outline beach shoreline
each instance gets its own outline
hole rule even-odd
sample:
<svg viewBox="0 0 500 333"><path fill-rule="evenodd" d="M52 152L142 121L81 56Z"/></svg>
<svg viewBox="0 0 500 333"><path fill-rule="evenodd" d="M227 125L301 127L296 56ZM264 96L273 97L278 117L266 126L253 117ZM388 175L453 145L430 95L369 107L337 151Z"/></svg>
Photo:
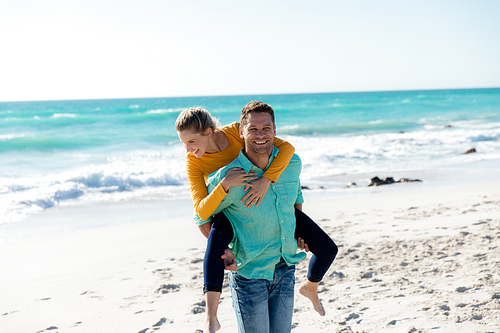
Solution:
<svg viewBox="0 0 500 333"><path fill-rule="evenodd" d="M0 224L0 244L26 239L45 237L53 235L110 225L118 225L130 223L139 223L144 221L165 219L192 215L192 203L186 186L179 186L178 190L180 199L167 198L163 199L155 197L152 199L147 196L113 202L99 202L82 204L74 203L63 203L34 214L19 222ZM390 192L413 191L423 189L436 189L491 182L500 180L500 160L494 159L458 165L452 165L437 169L416 170L412 169L404 170L378 171L362 173L349 173L302 180L304 199L308 201L316 201L326 199L336 200L343 197L363 196L380 192ZM382 179L392 177L396 181L402 179L421 180L421 182L411 182L369 187L370 179L377 176ZM349 183L357 184L348 188Z"/></svg>
<svg viewBox="0 0 500 333"><path fill-rule="evenodd" d="M292 332L496 332L500 331L500 295L496 288L500 282L500 180L436 188L430 188L401 184L371 189L369 193L324 199L305 200L304 209L339 245L339 254L320 286L320 296L328 313L325 317L319 317L307 301L296 292ZM0 284L7 287L0 290L0 327L8 332L197 332L202 329L204 316L202 263L206 242L192 222L191 215L148 221L141 222L111 225L0 244L0 265L4 273L0 277ZM229 289L225 284L219 310L222 332L234 332L236 328ZM297 266L296 288L304 281L308 264L306 260Z"/></svg>

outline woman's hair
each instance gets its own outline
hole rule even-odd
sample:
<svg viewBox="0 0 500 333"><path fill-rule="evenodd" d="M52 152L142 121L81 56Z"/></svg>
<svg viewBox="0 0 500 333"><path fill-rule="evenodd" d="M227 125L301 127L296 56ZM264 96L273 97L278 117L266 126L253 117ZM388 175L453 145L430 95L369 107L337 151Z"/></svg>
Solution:
<svg viewBox="0 0 500 333"><path fill-rule="evenodd" d="M211 116L209 112L203 108L199 107L192 107L181 112L177 118L175 125L175 130L179 132L183 131L188 129L195 133L199 133L203 134L209 127L214 131L218 125L218 120L212 116Z"/></svg>

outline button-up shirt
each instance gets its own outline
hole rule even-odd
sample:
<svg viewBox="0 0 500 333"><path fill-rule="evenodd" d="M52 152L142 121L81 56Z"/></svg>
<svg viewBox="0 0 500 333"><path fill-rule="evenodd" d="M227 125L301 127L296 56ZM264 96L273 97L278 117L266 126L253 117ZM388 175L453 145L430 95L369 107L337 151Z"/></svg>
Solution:
<svg viewBox="0 0 500 333"><path fill-rule="evenodd" d="M249 279L264 279L272 281L273 279L275 265L283 258L288 265L294 265L305 258L306 254L302 252L297 253L297 243L294 236L296 222L294 205L304 203L299 179L301 168L301 159L295 154L287 167L282 173L277 182L271 184L265 196L261 201L259 207L244 207L240 200L245 195L244 186L232 186L214 214L223 211L231 223L234 231L234 237L232 243L232 249L235 255L238 266L238 274ZM244 155L242 150L235 160L208 177L208 191L211 192L220 182L231 168L242 168L247 173L252 170L257 173L257 177L261 177L264 171L256 166ZM278 152L277 148L273 146L273 150L266 168L270 165ZM200 225L201 220L195 217Z"/></svg>

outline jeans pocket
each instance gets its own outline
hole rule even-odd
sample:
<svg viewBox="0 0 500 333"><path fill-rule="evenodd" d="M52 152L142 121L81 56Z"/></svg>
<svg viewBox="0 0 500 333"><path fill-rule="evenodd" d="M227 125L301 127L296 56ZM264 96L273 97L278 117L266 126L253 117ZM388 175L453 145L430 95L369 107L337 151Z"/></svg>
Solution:
<svg viewBox="0 0 500 333"><path fill-rule="evenodd" d="M295 266L290 266L286 268L286 271L283 277L279 294L284 307L288 310L293 309L294 305L294 297L295 275Z"/></svg>
<svg viewBox="0 0 500 333"><path fill-rule="evenodd" d="M241 315L243 319L266 318L268 315L267 307L268 303L268 296L267 292L266 281L261 279L247 279L236 273L232 273L233 284L232 287L232 292L234 292L233 302L233 306L237 312Z"/></svg>

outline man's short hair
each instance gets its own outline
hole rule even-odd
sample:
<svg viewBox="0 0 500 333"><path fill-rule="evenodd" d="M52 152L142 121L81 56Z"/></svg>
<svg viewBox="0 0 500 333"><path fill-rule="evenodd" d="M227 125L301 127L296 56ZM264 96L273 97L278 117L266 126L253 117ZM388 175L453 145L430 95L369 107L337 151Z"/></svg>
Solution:
<svg viewBox="0 0 500 333"><path fill-rule="evenodd" d="M269 104L264 103L261 101L252 101L243 107L243 108L241 112L240 119L240 124L241 126L245 126L249 114L254 112L257 113L267 113L271 115L272 120L273 124L275 123L274 112L272 108Z"/></svg>

